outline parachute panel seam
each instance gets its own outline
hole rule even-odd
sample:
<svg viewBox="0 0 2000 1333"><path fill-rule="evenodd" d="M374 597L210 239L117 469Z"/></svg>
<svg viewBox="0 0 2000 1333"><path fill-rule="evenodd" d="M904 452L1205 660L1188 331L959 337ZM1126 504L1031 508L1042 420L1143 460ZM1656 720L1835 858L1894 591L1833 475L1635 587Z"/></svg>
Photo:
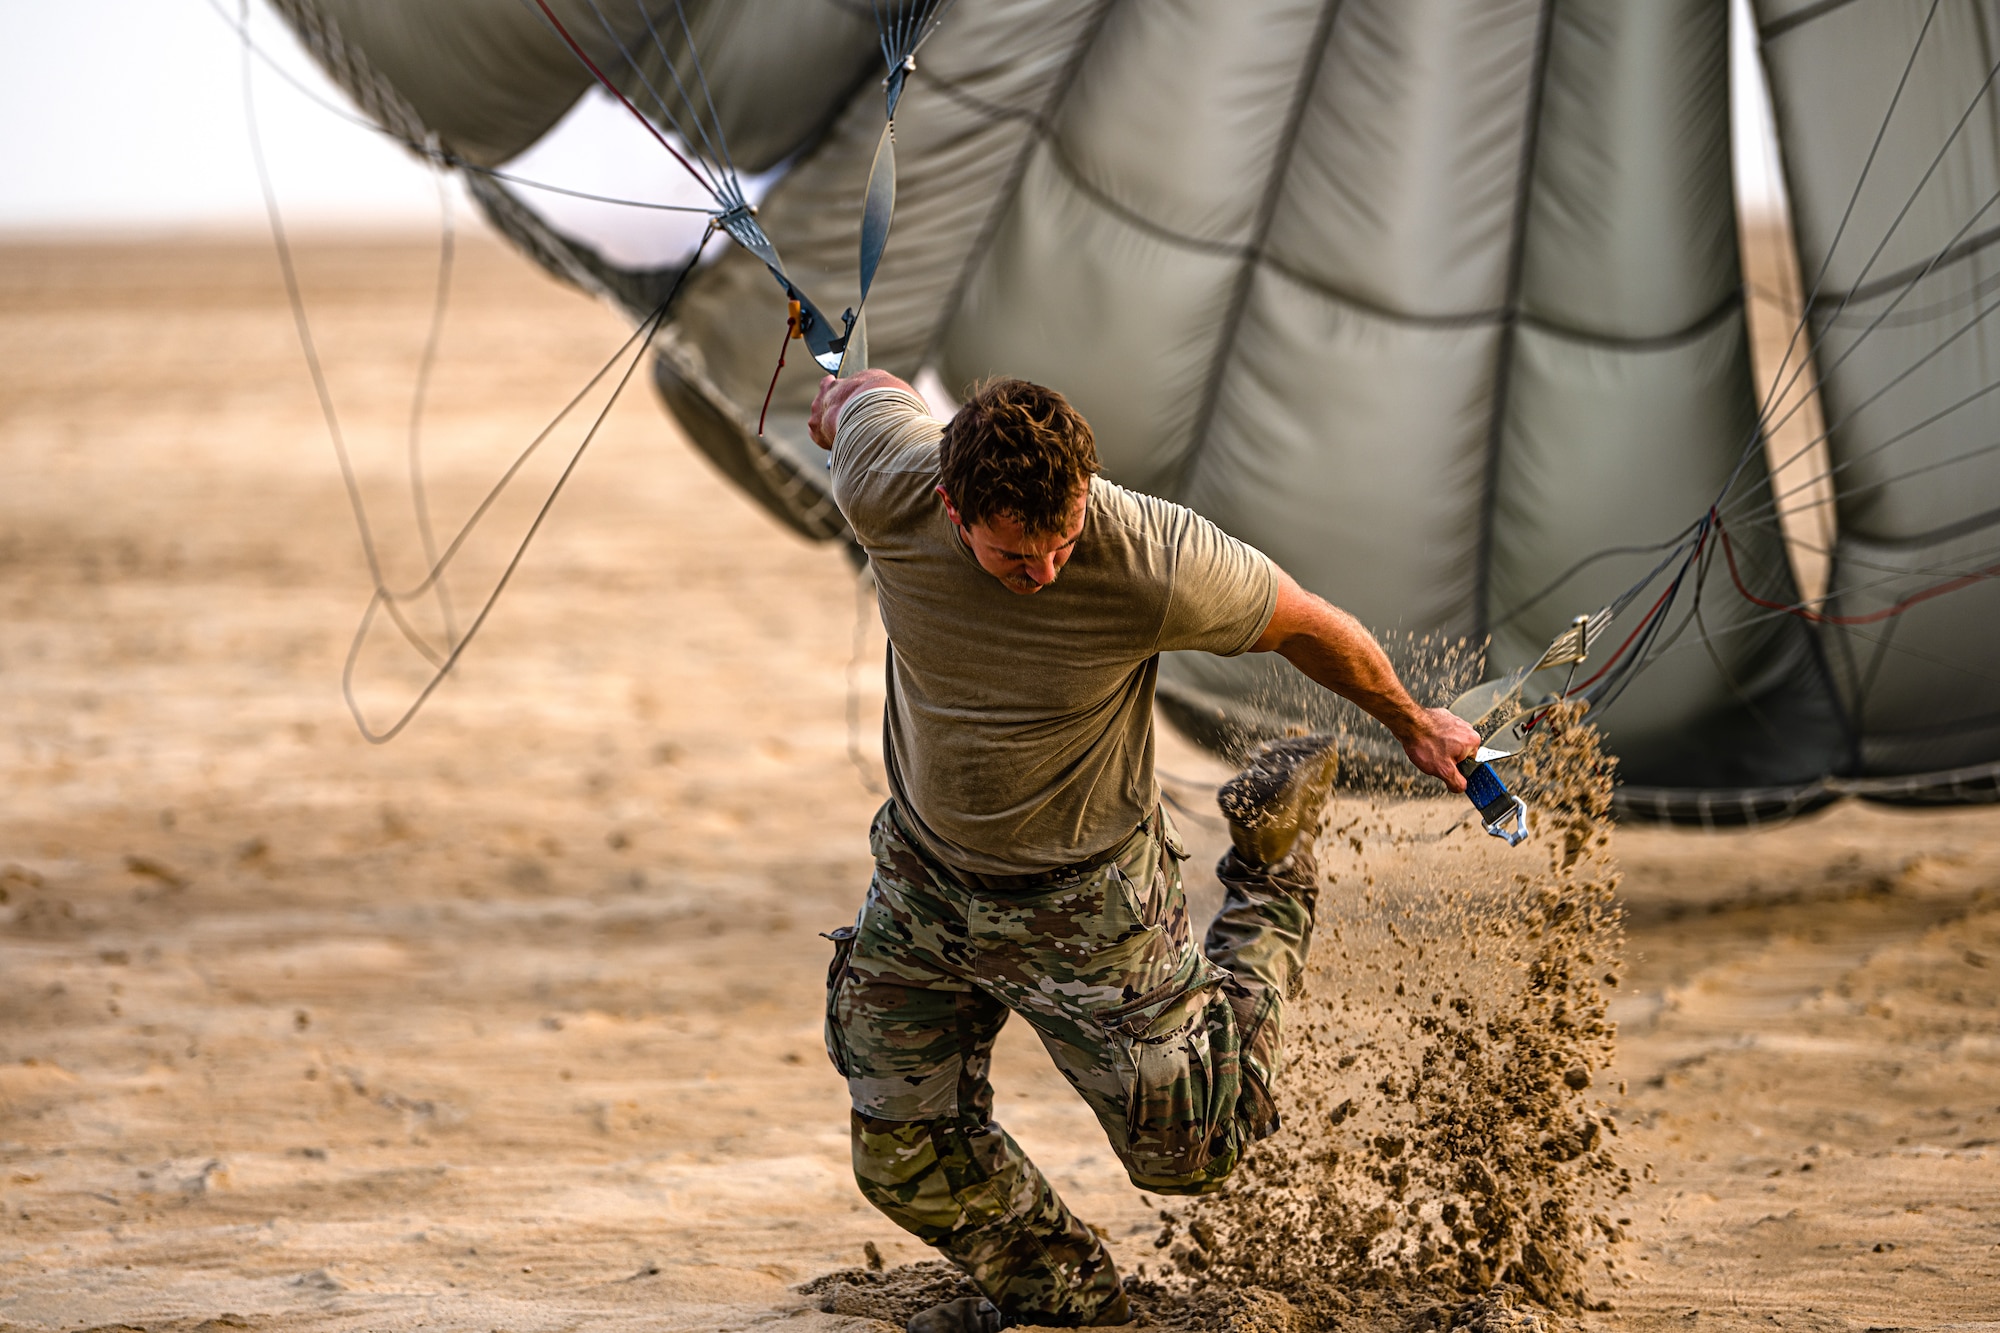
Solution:
<svg viewBox="0 0 2000 1333"><path fill-rule="evenodd" d="M1040 135L1051 133L1052 126L1043 113L1025 108L1009 108L992 103L965 89L957 82L936 74L926 66L918 66L915 80L932 88L965 109L983 118L988 125L1010 120L1026 122Z"/></svg>
<svg viewBox="0 0 2000 1333"><path fill-rule="evenodd" d="M974 276L1017 197L1035 149L1047 134L1112 13L1118 8L1119 0L1100 0L1100 7L1049 94L1042 112L1030 119L1030 129L1007 174L988 215L960 267L959 272L943 302L918 364L924 365L934 360L947 328L956 318Z"/></svg>
<svg viewBox="0 0 2000 1333"><path fill-rule="evenodd" d="M1855 0L1821 0L1758 28L1759 41L1769 41L1811 23L1851 4Z"/></svg>
<svg viewBox="0 0 2000 1333"><path fill-rule="evenodd" d="M1422 314L1389 308L1302 271L1268 251L1246 243L1222 241L1181 233L1151 220L1110 195L1085 175L1071 157L1053 139L1049 144L1050 160L1085 199L1138 232L1190 252L1232 258L1271 270L1301 288L1368 315L1406 326L1440 329L1471 328L1499 324L1510 316L1507 306L1452 314ZM1732 288L1720 303L1683 328L1659 334L1629 336L1598 333L1569 326L1518 309L1511 313L1520 324L1563 340L1622 350L1663 350L1682 345L1712 331L1741 308L1741 288Z"/></svg>
<svg viewBox="0 0 2000 1333"><path fill-rule="evenodd" d="M1995 226L1957 243L1929 257L1886 276L1863 284L1844 293L1825 293L1815 296L1810 307L1816 311L1823 306L1844 306L1851 303L1871 300L1919 278L1926 278L1951 265L1959 263L2000 241L2000 226Z"/></svg>
<svg viewBox="0 0 2000 1333"><path fill-rule="evenodd" d="M290 20L294 32L336 84L349 94L363 112L403 141L414 155L423 156L420 146L434 133L409 101L362 53L346 41L333 17L322 12L312 0L271 0L274 9Z"/></svg>
<svg viewBox="0 0 2000 1333"><path fill-rule="evenodd" d="M1597 333L1565 325L1519 310L1511 311L1512 318L1520 325L1569 343L1621 351L1671 350L1702 338L1741 310L1741 288L1735 288L1716 306L1685 327L1658 335L1621 336ZM1510 317L1505 307L1454 315L1421 315L1389 309L1302 273L1267 253L1258 262L1302 288L1368 315L1405 326L1430 329L1467 329L1496 325Z"/></svg>
<svg viewBox="0 0 2000 1333"><path fill-rule="evenodd" d="M1584 344L1629 351L1671 350L1698 340L1742 313L1744 294L1741 285L1730 288L1718 304L1681 329L1655 335L1602 335L1551 321L1523 311L1515 311L1515 321L1521 325L1573 344Z"/></svg>
<svg viewBox="0 0 2000 1333"><path fill-rule="evenodd" d="M1175 499L1184 494L1188 479L1204 454L1220 400L1222 380L1232 359L1236 336L1248 305L1255 275L1288 180L1289 169L1304 123L1306 109L1325 69L1333 29L1344 0L1324 0L1287 114L1287 119L1274 150L1246 254L1242 257L1229 304L1223 317L1190 432L1188 447L1175 473L1171 491Z"/></svg>
<svg viewBox="0 0 2000 1333"><path fill-rule="evenodd" d="M1051 134L1045 137L1050 158L1062 174L1090 200L1132 227L1167 243L1195 252L1255 263L1259 257L1255 244L1193 236L1156 223L1108 193L1104 188L1084 175L1081 168L1064 149L1059 138Z"/></svg>
<svg viewBox="0 0 2000 1333"><path fill-rule="evenodd" d="M1522 318L1521 299L1536 162L1540 138L1544 87L1553 40L1555 0L1542 0L1530 70L1524 119L1503 318L1494 363L1491 412L1487 442L1470 608L1474 641L1483 641L1489 634L1488 600L1491 592L1491 568L1496 531L1499 468L1509 402L1509 389L1517 331Z"/></svg>
<svg viewBox="0 0 2000 1333"><path fill-rule="evenodd" d="M2000 524L2000 507L1981 512L1928 531L1908 536L1888 538L1876 537L1856 530L1841 534L1880 551L1912 552L1965 537ZM1907 571L1913 575L1920 571Z"/></svg>

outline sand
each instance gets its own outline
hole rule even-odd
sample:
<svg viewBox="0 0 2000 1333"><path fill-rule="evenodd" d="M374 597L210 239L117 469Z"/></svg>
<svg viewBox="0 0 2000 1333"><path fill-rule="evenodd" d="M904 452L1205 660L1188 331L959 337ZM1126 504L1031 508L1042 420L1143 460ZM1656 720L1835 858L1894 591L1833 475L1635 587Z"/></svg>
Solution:
<svg viewBox="0 0 2000 1333"><path fill-rule="evenodd" d="M881 631L868 617L855 669L856 589L844 557L779 531L683 446L641 382L616 409L468 662L402 739L377 749L355 735L337 684L368 579L268 250L255 240L0 249L0 890L0 1329L881 1329L799 1284L877 1253L889 1272L929 1255L864 1205L847 1177L844 1095L819 1046L825 931L852 918L866 878L870 780L849 758L849 671L859 683L860 751L873 763ZM1635 1184L1608 1219L1621 1235L1583 1328L1995 1328L2000 1272L2000 819L1993 810L1910 812L1847 804L1775 832L1711 835L1629 826L1615 836L1626 937L1615 1064L1593 1075ZM439 520L453 520L625 337L615 315L549 283L488 241L467 242L424 440ZM400 478L412 375L431 315L427 244L323 239L303 245L311 309L392 574L422 565ZM1002 1117L1131 1269L1156 1262L1161 1205L1125 1183L1087 1112L1015 1024L996 1063ZM1367 885L1415 885L1406 835L1457 821L1455 802L1384 804L1326 892L1357 913ZM526 514L511 506L469 552L455 607L473 604ZM371 715L390 714L419 676L378 642L360 672ZM1218 766L1172 741L1162 755L1196 809ZM1223 845L1213 820L1182 820L1202 864Z"/></svg>

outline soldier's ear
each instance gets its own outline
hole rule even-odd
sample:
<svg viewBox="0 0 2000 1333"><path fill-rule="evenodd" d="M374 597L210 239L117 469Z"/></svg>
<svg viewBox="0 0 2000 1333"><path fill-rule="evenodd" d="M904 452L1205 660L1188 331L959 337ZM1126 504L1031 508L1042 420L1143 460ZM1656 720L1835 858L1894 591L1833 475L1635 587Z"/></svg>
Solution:
<svg viewBox="0 0 2000 1333"><path fill-rule="evenodd" d="M934 492L943 503L947 516L954 526L965 527L960 515L943 485L939 484L934 487Z"/></svg>

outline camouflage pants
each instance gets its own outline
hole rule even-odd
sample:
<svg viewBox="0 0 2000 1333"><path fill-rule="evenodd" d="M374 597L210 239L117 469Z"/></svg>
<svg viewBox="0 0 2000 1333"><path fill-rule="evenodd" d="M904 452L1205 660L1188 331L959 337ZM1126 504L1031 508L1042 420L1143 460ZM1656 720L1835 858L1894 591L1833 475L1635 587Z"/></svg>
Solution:
<svg viewBox="0 0 2000 1333"><path fill-rule="evenodd" d="M1030 1021L1059 1068L1092 1107L1135 1185L1158 1193L1201 1193L1219 1187L1248 1143L1277 1128L1269 1090L1278 1065L1283 1001L1299 984L1309 943L1316 872L1306 852L1273 869L1254 867L1231 853L1217 866L1227 897L1201 949L1192 947L1178 864L1187 854L1162 810L1098 868L1029 891L987 892L952 875L904 835L891 801L870 830L876 870L857 924L832 933L837 945L828 980L827 1047L852 1094L853 1169L871 1203L964 1269L1013 1322L1085 1323L1118 1297L1120 1283L1108 1252L992 1117L991 1050L1010 1010Z"/></svg>

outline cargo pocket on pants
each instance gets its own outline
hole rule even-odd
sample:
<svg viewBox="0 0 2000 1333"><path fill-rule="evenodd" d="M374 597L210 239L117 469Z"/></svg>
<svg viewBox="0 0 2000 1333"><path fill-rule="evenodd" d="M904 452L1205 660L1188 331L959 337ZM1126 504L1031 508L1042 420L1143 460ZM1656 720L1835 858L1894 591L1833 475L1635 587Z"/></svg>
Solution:
<svg viewBox="0 0 2000 1333"><path fill-rule="evenodd" d="M1209 1166L1218 1138L1233 1116L1242 1085L1234 1022L1221 986L1228 974L1206 967L1191 981L1175 984L1103 1013L1107 1028L1123 1040L1130 1063L1132 1081L1126 1101L1126 1166L1135 1175L1162 1181L1199 1176Z"/></svg>
<svg viewBox="0 0 2000 1333"><path fill-rule="evenodd" d="M846 979L858 927L850 924L822 934L822 938L832 941L835 947L827 975L824 1026L824 1042L828 1056L836 1071L844 1077L849 1076L851 1064L838 1013L838 1001L841 987Z"/></svg>

